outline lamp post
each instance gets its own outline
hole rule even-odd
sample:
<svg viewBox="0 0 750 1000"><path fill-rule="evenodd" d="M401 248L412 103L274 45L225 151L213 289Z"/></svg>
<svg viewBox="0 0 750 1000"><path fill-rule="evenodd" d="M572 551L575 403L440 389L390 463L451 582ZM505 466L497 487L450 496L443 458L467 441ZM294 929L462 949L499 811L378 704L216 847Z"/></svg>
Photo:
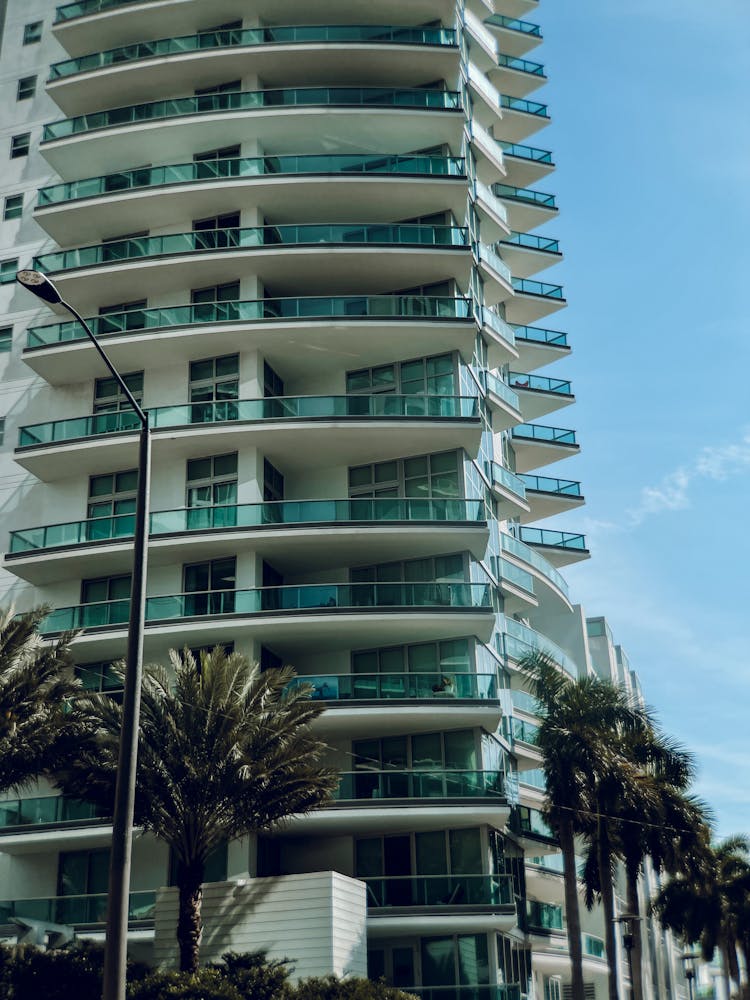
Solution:
<svg viewBox="0 0 750 1000"><path fill-rule="evenodd" d="M134 548L121 731L114 806L109 880L103 991L103 1000L125 1000L130 875L142 675L147 560L150 478L150 431L147 413L141 407L97 340L89 326L76 309L64 300L55 286L42 272L22 269L15 277L22 286L50 305L58 304L76 319L106 365L140 422L137 499L135 513Z"/></svg>
<svg viewBox="0 0 750 1000"><path fill-rule="evenodd" d="M630 992L631 1000L635 997L632 954L634 943L634 937L633 926L634 922L640 920L639 914L624 913L615 918L615 923L623 924L623 945L626 951L630 982Z"/></svg>
<svg viewBox="0 0 750 1000"><path fill-rule="evenodd" d="M685 978L688 984L689 1000L693 1000L693 981L695 977L695 960L699 957L698 953L692 952L685 952L679 956L683 966Z"/></svg>

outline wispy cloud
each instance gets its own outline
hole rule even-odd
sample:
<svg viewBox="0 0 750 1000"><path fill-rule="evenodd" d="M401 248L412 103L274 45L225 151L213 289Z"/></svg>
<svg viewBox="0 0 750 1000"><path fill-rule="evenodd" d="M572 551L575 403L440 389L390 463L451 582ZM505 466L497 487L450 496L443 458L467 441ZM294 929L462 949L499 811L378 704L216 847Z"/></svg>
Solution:
<svg viewBox="0 0 750 1000"><path fill-rule="evenodd" d="M639 526L647 517L664 512L683 510L690 507L690 489L699 480L710 480L721 482L742 474L750 467L750 429L745 429L739 441L716 448L703 447L691 462L680 466L666 474L658 484L643 487L637 505L627 510L628 527Z"/></svg>

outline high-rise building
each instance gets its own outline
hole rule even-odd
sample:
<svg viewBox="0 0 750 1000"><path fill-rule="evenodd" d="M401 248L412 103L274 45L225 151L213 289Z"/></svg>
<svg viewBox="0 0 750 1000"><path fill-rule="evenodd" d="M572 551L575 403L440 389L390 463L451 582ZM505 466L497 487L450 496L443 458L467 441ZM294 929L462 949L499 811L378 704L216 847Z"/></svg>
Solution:
<svg viewBox="0 0 750 1000"><path fill-rule="evenodd" d="M302 967L364 972L365 931L369 973L437 1000L508 1000L531 991L558 1000L567 974L558 850L538 814L543 792L532 705L514 668L525 651L544 647L570 674L594 668L583 612L572 604L560 567L588 556L583 535L537 525L584 503L580 484L545 468L578 452L576 432L556 426L556 412L573 402L571 384L546 368L570 353L566 334L546 326L565 303L562 288L538 276L561 258L558 243L545 229L557 216L555 196L546 192L554 156L535 144L550 115L535 93L548 79L534 52L542 41L534 0L81 0L56 7L48 0L7 0L0 55L3 96L0 252L3 605L51 605L44 633L81 628L73 650L84 685L118 695L109 664L123 655L130 585L137 434L126 402L77 324L44 311L12 281L19 266L43 269L86 317L152 419L154 454L145 658L164 661L169 647L233 646L266 666L290 662L329 706L319 723L343 776L336 804L273 835L229 846L210 862L208 898L239 898L256 875L283 889L267 904L288 931L273 951L296 955L295 923L305 891L336 905L316 911L340 952ZM42 788L0 809L1 917L17 916L101 936L107 873L108 822ZM166 955L159 928L168 924L169 857L164 846L142 837L135 842L131 944L144 957ZM599 997L606 995L601 920L595 911L585 925L586 978ZM233 921L254 920L257 945L262 913L236 904Z"/></svg>

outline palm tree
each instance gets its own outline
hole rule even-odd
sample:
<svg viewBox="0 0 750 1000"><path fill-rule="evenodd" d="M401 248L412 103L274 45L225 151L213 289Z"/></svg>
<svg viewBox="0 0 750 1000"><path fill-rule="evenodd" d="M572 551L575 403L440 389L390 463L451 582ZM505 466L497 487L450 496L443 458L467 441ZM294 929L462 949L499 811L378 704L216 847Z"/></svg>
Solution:
<svg viewBox="0 0 750 1000"><path fill-rule="evenodd" d="M733 982L741 986L737 947L744 945L743 915L750 895L750 839L743 836L733 836L712 847L706 846L703 863L678 875L665 885L651 906L663 924L671 929L688 944L699 944L705 961L711 961L717 947L722 955L729 991Z"/></svg>
<svg viewBox="0 0 750 1000"><path fill-rule="evenodd" d="M0 611L0 791L23 788L43 774L48 774L65 761L75 751L80 735L80 717L69 710L67 700L81 689L73 674L69 645L73 633L62 634L55 642L46 642L38 635L38 627L50 610L44 606L26 613L15 615L13 609Z"/></svg>
<svg viewBox="0 0 750 1000"><path fill-rule="evenodd" d="M172 672L155 665L144 670L136 798L136 823L168 843L176 863L179 906L177 933L181 970L194 971L198 968L202 928L202 885L207 857L226 842L252 833L269 830L293 814L304 814L326 802L337 785L339 775L319 762L326 745L311 735L308 727L324 706L310 700L309 686L289 686L295 672L289 667L262 672L239 653L227 654L219 647L196 658L187 649L181 654L170 650ZM94 803L107 812L112 809L122 708L104 695L94 695L81 705L96 722L96 737L58 780L65 792Z"/></svg>
<svg viewBox="0 0 750 1000"><path fill-rule="evenodd" d="M614 897L612 878L616 853L607 816L613 815L624 801L636 804L639 794L637 776L623 749L638 739L645 739L651 724L647 711L633 704L624 690L595 676L572 679L566 676L547 654L536 651L523 658L519 664L529 690L540 705L541 722L537 738L546 782L545 819L559 837L564 863L568 943L571 960L573 1000L583 999L581 926L575 863L575 835L583 836L595 852L587 866L590 873L595 864L597 874L595 887L602 900L605 923L605 943L609 967L609 997L618 1000ZM587 902L594 903L590 883Z"/></svg>

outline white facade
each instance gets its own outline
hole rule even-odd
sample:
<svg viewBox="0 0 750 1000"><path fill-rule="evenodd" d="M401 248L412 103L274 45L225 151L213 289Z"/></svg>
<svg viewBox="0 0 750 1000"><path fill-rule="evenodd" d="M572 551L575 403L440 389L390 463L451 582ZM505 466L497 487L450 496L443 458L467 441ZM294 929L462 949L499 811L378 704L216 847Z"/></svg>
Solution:
<svg viewBox="0 0 750 1000"><path fill-rule="evenodd" d="M580 484L545 467L579 452L575 432L557 426L556 411L574 402L570 384L545 367L569 354L566 334L546 328L564 295L544 272L561 258L557 240L537 233L557 216L554 196L544 193L554 158L535 139L550 117L535 92L547 79L534 51L542 41L534 0L250 0L85 0L56 9L48 0L8 0L0 58L2 108L0 199L0 313L0 416L5 420L1 470L3 562L0 605L53 607L45 629L83 628L73 647L86 684L107 686L106 664L124 654L137 435L90 345L67 319L42 310L11 280L16 268L38 263L87 317L151 414L155 448L145 657L162 660L170 646L232 644L264 665L290 661L329 705L319 724L344 775L336 804L253 846L233 845L216 860L206 892L206 938L241 942L250 917L217 925L213 902L251 892L257 876L278 893L319 878L354 911L366 899L369 972L437 1000L557 996L568 975L557 848L540 824L539 757L533 746L534 718L514 665L532 647L548 649L571 675L601 666L559 568L588 555L583 537L537 524L583 504ZM5 805L0 833L6 916L19 913L101 935L108 825L41 790ZM144 838L136 842L131 935L140 953L166 962L170 893L168 851ZM362 939L345 942L334 919L309 969L362 972ZM586 977L604 997L601 920L585 916ZM611 674L630 684L630 674L613 653Z"/></svg>

